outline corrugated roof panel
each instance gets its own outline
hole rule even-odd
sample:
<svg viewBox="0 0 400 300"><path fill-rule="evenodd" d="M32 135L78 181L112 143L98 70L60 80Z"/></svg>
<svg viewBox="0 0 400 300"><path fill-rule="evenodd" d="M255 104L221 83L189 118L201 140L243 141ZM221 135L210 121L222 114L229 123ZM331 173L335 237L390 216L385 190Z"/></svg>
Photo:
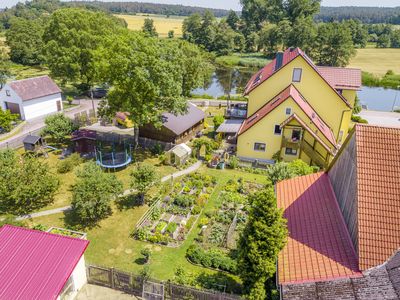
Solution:
<svg viewBox="0 0 400 300"><path fill-rule="evenodd" d="M56 299L64 286L89 243L89 241L23 228L8 225L4 225L0 230L0 299Z"/></svg>

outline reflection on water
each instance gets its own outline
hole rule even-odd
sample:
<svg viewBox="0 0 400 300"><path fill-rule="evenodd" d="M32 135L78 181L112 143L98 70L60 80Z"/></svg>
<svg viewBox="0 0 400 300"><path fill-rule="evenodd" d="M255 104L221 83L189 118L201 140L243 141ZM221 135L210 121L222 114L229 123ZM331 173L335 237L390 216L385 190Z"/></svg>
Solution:
<svg viewBox="0 0 400 300"><path fill-rule="evenodd" d="M216 97L226 95L229 93L232 95L238 94L242 94L247 83L256 70L252 69L242 69L230 68L218 67L212 75L209 81L204 88L195 89L192 93L197 95L201 95L205 94L210 95Z"/></svg>
<svg viewBox="0 0 400 300"><path fill-rule="evenodd" d="M193 94L200 95L206 94L215 97L226 95L229 93L232 95L238 94L242 94L247 83L251 77L257 70L253 69L247 69L243 68L239 69L233 68L218 67L205 87L193 90ZM358 91L358 95L362 104L367 106L369 110L388 111L392 111L393 107L399 109L400 109L400 91L390 89L386 89L378 87L369 87L363 86L361 91Z"/></svg>
<svg viewBox="0 0 400 300"><path fill-rule="evenodd" d="M398 90L390 89L386 89L379 87L369 87L363 86L361 91L358 92L358 96L362 105L367 105L368 110L387 111L392 111L394 107L394 109L400 109L400 94Z"/></svg>

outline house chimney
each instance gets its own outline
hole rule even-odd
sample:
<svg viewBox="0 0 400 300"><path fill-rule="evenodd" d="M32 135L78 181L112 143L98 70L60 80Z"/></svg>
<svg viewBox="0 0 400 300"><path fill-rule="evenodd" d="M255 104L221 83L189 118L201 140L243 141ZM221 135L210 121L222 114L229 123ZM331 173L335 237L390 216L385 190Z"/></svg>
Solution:
<svg viewBox="0 0 400 300"><path fill-rule="evenodd" d="M282 67L283 61L283 52L277 52L276 56L275 71Z"/></svg>

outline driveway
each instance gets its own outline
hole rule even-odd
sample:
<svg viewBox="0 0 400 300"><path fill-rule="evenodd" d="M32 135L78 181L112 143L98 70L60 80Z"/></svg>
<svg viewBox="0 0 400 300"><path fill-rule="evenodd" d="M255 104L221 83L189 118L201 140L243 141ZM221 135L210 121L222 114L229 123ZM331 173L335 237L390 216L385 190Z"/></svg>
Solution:
<svg viewBox="0 0 400 300"><path fill-rule="evenodd" d="M0 141L0 149L8 146L12 148L15 148L22 144L22 140L29 134L38 134L43 127L44 129L44 121L46 116L39 118L26 122L26 123L20 132L14 135L7 139ZM74 114L78 113L92 109L92 101L84 99L85 100L74 100L73 104L79 104L79 106L70 110L64 112L66 116L73 118ZM94 100L95 108L96 110L98 105L98 100Z"/></svg>
<svg viewBox="0 0 400 300"><path fill-rule="evenodd" d="M392 112L375 111L367 110L362 110L359 115L363 118L367 120L369 124L374 125L385 127L391 127L400 128L400 113Z"/></svg>
<svg viewBox="0 0 400 300"><path fill-rule="evenodd" d="M132 295L119 291L108 288L95 285L87 284L79 291L79 292L76 298L74 299L79 300L133 300L138 299L138 298Z"/></svg>

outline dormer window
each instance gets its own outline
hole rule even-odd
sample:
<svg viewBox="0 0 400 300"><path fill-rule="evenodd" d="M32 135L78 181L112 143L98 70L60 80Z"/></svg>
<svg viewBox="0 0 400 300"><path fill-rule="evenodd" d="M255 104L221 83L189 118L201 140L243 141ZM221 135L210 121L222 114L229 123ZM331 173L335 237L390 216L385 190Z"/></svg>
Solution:
<svg viewBox="0 0 400 300"><path fill-rule="evenodd" d="M7 96L11 96L10 90L6 90L6 94Z"/></svg>
<svg viewBox="0 0 400 300"><path fill-rule="evenodd" d="M299 82L301 81L302 73L302 69L300 68L294 68L293 71L292 82Z"/></svg>

